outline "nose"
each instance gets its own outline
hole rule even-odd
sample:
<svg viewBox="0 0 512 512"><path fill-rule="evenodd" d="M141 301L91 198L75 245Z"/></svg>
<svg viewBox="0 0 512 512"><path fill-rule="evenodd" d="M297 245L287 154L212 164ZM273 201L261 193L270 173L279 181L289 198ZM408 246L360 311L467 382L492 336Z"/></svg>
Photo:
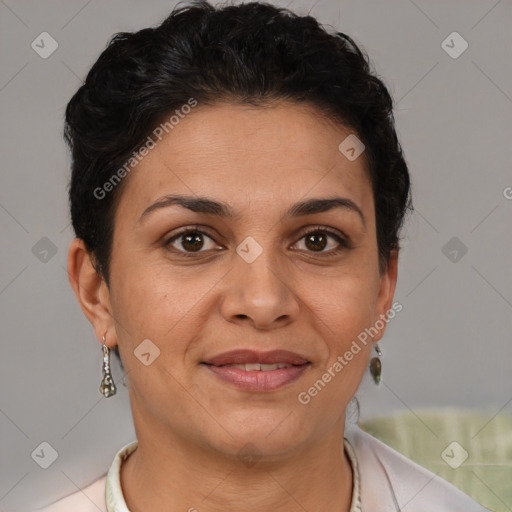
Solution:
<svg viewBox="0 0 512 512"><path fill-rule="evenodd" d="M255 260L249 263L237 254L235 256L232 270L228 275L228 281L221 307L221 312L225 319L232 323L251 324L256 330L268 330L285 326L297 320L300 310L300 303L291 286L289 275L283 265L277 265L275 259L270 258L270 250L264 250Z"/></svg>

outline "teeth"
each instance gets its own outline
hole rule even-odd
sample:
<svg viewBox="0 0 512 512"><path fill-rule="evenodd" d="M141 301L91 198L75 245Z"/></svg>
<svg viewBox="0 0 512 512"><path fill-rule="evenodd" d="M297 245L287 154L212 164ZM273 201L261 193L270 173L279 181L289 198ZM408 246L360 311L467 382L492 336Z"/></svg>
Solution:
<svg viewBox="0 0 512 512"><path fill-rule="evenodd" d="M291 364L284 363L266 364L252 363L250 364L234 364L222 365L225 367L231 367L236 368L247 371L270 371L283 368L291 367Z"/></svg>
<svg viewBox="0 0 512 512"><path fill-rule="evenodd" d="M275 370L279 368L279 364L260 364L261 370L262 371L264 371Z"/></svg>

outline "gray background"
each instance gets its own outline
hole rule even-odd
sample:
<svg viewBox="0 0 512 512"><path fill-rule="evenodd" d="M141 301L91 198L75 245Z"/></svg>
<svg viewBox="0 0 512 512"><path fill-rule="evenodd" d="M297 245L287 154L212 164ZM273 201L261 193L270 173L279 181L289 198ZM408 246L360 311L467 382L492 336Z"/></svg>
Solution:
<svg viewBox="0 0 512 512"><path fill-rule="evenodd" d="M383 383L376 388L366 377L359 392L363 418L405 409L418 411L427 406L460 406L481 408L491 417L512 411L511 278L511 235L512 188L511 160L512 60L511 1L411 1L297 1L279 3L303 14L309 11L321 21L352 36L368 53L395 98L397 126L411 172L416 212L409 218L404 234L396 299L403 304L403 311L391 322L381 346L383 353ZM105 472L118 448L135 438L126 388L120 385L121 370L113 358L113 374L119 393L106 401L97 391L101 378L101 347L74 297L66 275L67 251L72 235L67 208L68 156L61 135L65 105L111 36L117 31L131 31L159 23L170 11L175 1L20 1L0 1L1 55L0 102L2 169L0 211L2 243L0 289L2 335L0 425L2 430L0 452L0 509L42 506L85 486ZM30 45L44 30L50 33L60 46L51 56L43 60ZM468 49L454 60L440 45L455 30L468 42ZM60 454L46 471L30 455L45 440ZM54 246L55 255L41 250Z"/></svg>

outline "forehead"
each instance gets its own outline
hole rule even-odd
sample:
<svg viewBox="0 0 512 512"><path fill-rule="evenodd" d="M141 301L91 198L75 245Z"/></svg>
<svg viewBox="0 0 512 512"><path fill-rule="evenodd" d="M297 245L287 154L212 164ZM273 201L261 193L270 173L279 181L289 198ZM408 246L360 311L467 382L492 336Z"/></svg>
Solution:
<svg viewBox="0 0 512 512"><path fill-rule="evenodd" d="M132 170L127 178L116 215L131 216L140 215L147 206L163 195L173 193L213 197L231 204L236 211L246 210L250 207L267 209L269 203L293 202L308 196L328 196L343 194L358 202L362 209L374 207L364 153L352 162L339 150L339 146L352 132L339 124L327 119L311 106L282 102L269 107L257 107L235 104L217 104L213 106L196 106L189 115L184 116L159 140L154 136L155 145Z"/></svg>

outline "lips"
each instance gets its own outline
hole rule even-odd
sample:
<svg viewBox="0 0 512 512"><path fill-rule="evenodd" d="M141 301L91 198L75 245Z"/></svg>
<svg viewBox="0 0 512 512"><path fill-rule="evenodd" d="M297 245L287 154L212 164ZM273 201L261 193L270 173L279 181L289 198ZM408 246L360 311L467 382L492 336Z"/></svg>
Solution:
<svg viewBox="0 0 512 512"><path fill-rule="evenodd" d="M244 391L259 392L266 392L276 390L299 379L310 366L310 361L299 354L284 350L276 350L268 352L261 352L238 349L215 356L202 363L210 372L222 381L227 382Z"/></svg>
<svg viewBox="0 0 512 512"><path fill-rule="evenodd" d="M254 371L259 369L264 371L274 369L270 367L266 367L266 365L287 365L282 367L297 365L303 365L309 363L307 359L296 353L285 350L277 350L265 352L259 352L251 350L241 349L237 349L217 355L205 361L204 364L212 365L218 367L230 365L249 365L244 368L248 371ZM259 368L253 365L261 365Z"/></svg>

